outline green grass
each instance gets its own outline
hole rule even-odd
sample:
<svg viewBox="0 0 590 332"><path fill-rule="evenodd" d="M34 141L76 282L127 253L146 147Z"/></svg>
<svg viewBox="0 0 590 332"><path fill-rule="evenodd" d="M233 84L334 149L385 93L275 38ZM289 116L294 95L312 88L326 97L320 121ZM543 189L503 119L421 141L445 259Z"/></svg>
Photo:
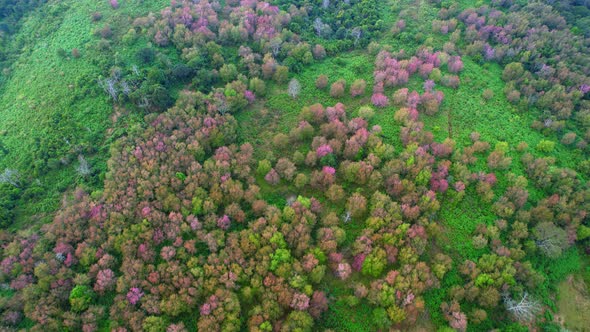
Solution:
<svg viewBox="0 0 590 332"><path fill-rule="evenodd" d="M101 52L96 46L99 40L92 32L108 23L117 36L129 28L129 16L136 17L164 7L169 2L165 0L149 0L142 3L124 2L118 10L113 10L106 1L71 0L67 1L52 1L29 16L16 36L13 46L22 45L21 54L12 67L12 72L0 90L0 142L9 152L0 156L0 169L9 168L18 169L27 181L43 188L41 195L20 202L13 230L29 223L28 218L34 214L46 221L50 220L49 214L58 207L61 193L76 184L96 187L100 186L100 177L96 176L89 181L76 175L77 155L83 153L99 176L106 170L110 140L106 136L106 130L113 125L109 119L113 105L97 85L97 78L106 72L111 65L134 60L132 57L145 40L140 40L134 45L122 46L115 36L111 50ZM98 22L92 22L91 14L96 11L102 12L103 18ZM80 49L81 58L75 59L69 55L72 48ZM66 58L58 56L58 49L64 49L68 54Z"/></svg>

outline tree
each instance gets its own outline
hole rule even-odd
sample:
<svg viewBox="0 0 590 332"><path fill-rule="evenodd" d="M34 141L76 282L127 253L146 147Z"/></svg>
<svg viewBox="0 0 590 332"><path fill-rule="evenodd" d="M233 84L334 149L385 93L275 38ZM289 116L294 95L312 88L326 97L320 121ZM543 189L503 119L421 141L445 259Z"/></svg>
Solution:
<svg viewBox="0 0 590 332"><path fill-rule="evenodd" d="M84 177L88 176L91 172L89 165L87 161L84 157L84 156L80 154L78 157L79 164L76 170L78 174Z"/></svg>
<svg viewBox="0 0 590 332"><path fill-rule="evenodd" d="M165 318L157 316L150 316L146 318L145 318L142 324L143 330L147 332L156 332L165 331L168 324Z"/></svg>
<svg viewBox="0 0 590 332"><path fill-rule="evenodd" d="M313 47L312 52L313 56L316 60L320 60L326 57L326 53L325 49L322 45L318 44L317 44Z"/></svg>
<svg viewBox="0 0 590 332"><path fill-rule="evenodd" d="M547 256L554 259L559 257L565 249L569 248L569 244L566 231L558 227L551 222L541 222L533 229L533 233L537 247Z"/></svg>
<svg viewBox="0 0 590 332"><path fill-rule="evenodd" d="M114 286L116 279L115 281L115 276L114 272L110 269L103 269L105 270L100 270L97 275L97 279L94 288L94 290L100 294L104 294L107 291L111 290Z"/></svg>
<svg viewBox="0 0 590 332"><path fill-rule="evenodd" d="M346 206L348 211L350 211L353 217L357 218L361 218L365 213L367 208L367 200L364 196L359 193L353 193L355 194L351 195L347 202Z"/></svg>
<svg viewBox="0 0 590 332"><path fill-rule="evenodd" d="M87 309L92 301L93 301L94 293L88 286L83 285L79 285L74 287L70 293L69 300L72 310L76 312L81 312Z"/></svg>
<svg viewBox="0 0 590 332"><path fill-rule="evenodd" d="M288 93L292 98L296 99L300 93L301 89L301 86L298 80L294 78L289 82L288 87Z"/></svg>
<svg viewBox="0 0 590 332"><path fill-rule="evenodd" d="M334 98L339 98L343 96L345 88L346 82L344 79L340 79L331 85L330 92L330 96Z"/></svg>
<svg viewBox="0 0 590 332"><path fill-rule="evenodd" d="M380 276L386 266L387 262L386 252L382 248L378 248L374 250L367 256L362 265L362 274L372 276L376 278Z"/></svg>
<svg viewBox="0 0 590 332"><path fill-rule="evenodd" d="M515 300L507 293L503 295L504 304L506 308L517 320L529 322L533 320L538 312L540 312L541 308L540 304L535 300L530 297L527 292L524 292L519 300Z"/></svg>
<svg viewBox="0 0 590 332"><path fill-rule="evenodd" d="M276 82L281 83L285 82L287 80L288 76L289 68L286 66L279 66L281 65L277 66L273 76L273 78Z"/></svg>
<svg viewBox="0 0 590 332"><path fill-rule="evenodd" d="M361 79L356 79L352 84L350 90L351 96L354 97L359 96L365 93L366 85L366 84L365 80Z"/></svg>
<svg viewBox="0 0 590 332"><path fill-rule="evenodd" d="M19 174L17 170L6 168L3 173L0 174L0 184L3 183L7 183L17 188L21 187L20 186L20 183Z"/></svg>
<svg viewBox="0 0 590 332"><path fill-rule="evenodd" d="M281 330L283 332L295 332L293 331L307 332L312 331L313 323L313 319L307 312L303 311L295 310L290 313L287 317L283 326Z"/></svg>
<svg viewBox="0 0 590 332"><path fill-rule="evenodd" d="M327 87L328 81L328 77L325 75L320 75L316 80L315 84L318 89L324 89Z"/></svg>
<svg viewBox="0 0 590 332"><path fill-rule="evenodd" d="M372 96L371 100L372 104L376 107L386 107L389 103L389 101L387 97L381 93L374 93Z"/></svg>
<svg viewBox="0 0 590 332"><path fill-rule="evenodd" d="M506 82L516 80L522 77L524 73L524 69L521 63L519 62L514 62L509 64L505 67L502 75L502 79Z"/></svg>
<svg viewBox="0 0 590 332"><path fill-rule="evenodd" d="M457 73L461 71L463 68L463 63L460 56L451 56L448 61L447 65L449 72L453 73Z"/></svg>

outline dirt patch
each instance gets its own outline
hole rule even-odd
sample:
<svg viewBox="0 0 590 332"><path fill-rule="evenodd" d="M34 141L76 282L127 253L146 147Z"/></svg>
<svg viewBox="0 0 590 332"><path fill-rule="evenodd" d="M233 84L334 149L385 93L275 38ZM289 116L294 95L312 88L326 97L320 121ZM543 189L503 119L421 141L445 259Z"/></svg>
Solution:
<svg viewBox="0 0 590 332"><path fill-rule="evenodd" d="M566 280L559 284L558 289L558 315L555 315L555 319L567 329L573 331L590 332L590 298L588 290L588 286L580 276L569 276Z"/></svg>

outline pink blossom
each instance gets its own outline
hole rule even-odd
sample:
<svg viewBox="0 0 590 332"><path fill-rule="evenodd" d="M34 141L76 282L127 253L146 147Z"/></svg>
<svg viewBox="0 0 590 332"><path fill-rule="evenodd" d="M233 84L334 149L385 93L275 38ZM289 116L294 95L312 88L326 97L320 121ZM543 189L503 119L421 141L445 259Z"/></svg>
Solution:
<svg viewBox="0 0 590 332"><path fill-rule="evenodd" d="M114 286L115 282L115 276L114 272L110 269L103 269L105 270L100 270L97 275L97 279L94 288L94 290L100 293L104 293L105 291L109 290Z"/></svg>
<svg viewBox="0 0 590 332"><path fill-rule="evenodd" d="M447 65L449 72L453 73L457 73L461 71L462 70L464 66L460 56L451 56L448 61Z"/></svg>
<svg viewBox="0 0 590 332"><path fill-rule="evenodd" d="M133 305L137 304L144 294L139 288L135 287L134 287L130 289L126 296L127 299L129 303Z"/></svg>
<svg viewBox="0 0 590 332"><path fill-rule="evenodd" d="M248 90L245 90L244 92L244 96L249 103L253 103L256 99L255 95L252 91Z"/></svg>
<svg viewBox="0 0 590 332"><path fill-rule="evenodd" d="M461 192L465 190L465 184L463 182L459 181L454 184L454 187L457 192Z"/></svg>
<svg viewBox="0 0 590 332"><path fill-rule="evenodd" d="M202 224L199 221L197 217L190 215L187 218L187 220L190 224L191 229L193 230L197 230L202 228Z"/></svg>
<svg viewBox="0 0 590 332"><path fill-rule="evenodd" d="M117 9L119 6L119 4L117 0L110 0L110 4L113 9Z"/></svg>
<svg viewBox="0 0 590 332"><path fill-rule="evenodd" d="M399 272L395 270L390 270L386 276L385 280L389 285L393 285L394 284L396 279L399 274Z"/></svg>
<svg viewBox="0 0 590 332"><path fill-rule="evenodd" d="M352 271L351 268L350 264L346 263L340 263L337 265L336 272L336 276L341 279L344 280L348 279Z"/></svg>
<svg viewBox="0 0 590 332"><path fill-rule="evenodd" d="M171 260L174 256L175 256L176 252L175 248L171 246L166 246L162 248L160 254L163 259L167 261Z"/></svg>
<svg viewBox="0 0 590 332"><path fill-rule="evenodd" d="M337 172L336 171L333 167L328 166L324 166L322 170L325 174L332 175L333 175Z"/></svg>
<svg viewBox="0 0 590 332"><path fill-rule="evenodd" d="M280 176L279 175L273 167L267 174L266 173L265 179L269 184L274 185L278 184L280 180Z"/></svg>
<svg viewBox="0 0 590 332"><path fill-rule="evenodd" d="M465 314L461 312L453 312L449 323L451 327L459 331L465 331L467 327L467 318Z"/></svg>
<svg viewBox="0 0 590 332"><path fill-rule="evenodd" d="M231 222L228 216L227 215L223 215L222 217L217 220L217 226L222 229L225 230L227 230L230 226Z"/></svg>
<svg viewBox="0 0 590 332"><path fill-rule="evenodd" d="M9 287L15 290L19 290L23 289L34 282L33 276L32 276L28 274L20 274L16 279L12 280Z"/></svg>
<svg viewBox="0 0 590 332"><path fill-rule="evenodd" d="M331 146L327 144L326 144L319 146L316 151L317 157L321 158L329 154L333 153L333 150Z"/></svg>
<svg viewBox="0 0 590 332"><path fill-rule="evenodd" d="M212 309L210 304L208 303L206 303L202 305L200 309L200 314L203 316L209 315L211 313Z"/></svg>
<svg viewBox="0 0 590 332"><path fill-rule="evenodd" d="M379 107L385 107L388 105L389 101L389 100L386 96L381 93L374 93L371 99L371 103L372 102L374 106Z"/></svg>
<svg viewBox="0 0 590 332"><path fill-rule="evenodd" d="M308 296L304 294L300 293L296 293L293 297L291 304L291 308L302 311L307 309L309 306L309 302L310 300Z"/></svg>
<svg viewBox="0 0 590 332"><path fill-rule="evenodd" d="M493 186L497 181L496 177L494 173L490 173L485 176L485 182Z"/></svg>
<svg viewBox="0 0 590 332"><path fill-rule="evenodd" d="M426 80L423 86L424 90L428 92L432 92L432 91L435 86L436 85L434 81L430 80Z"/></svg>
<svg viewBox="0 0 590 332"><path fill-rule="evenodd" d="M341 263L343 257L342 253L334 252L333 252L328 255L328 258L331 263Z"/></svg>
<svg viewBox="0 0 590 332"><path fill-rule="evenodd" d="M142 217L147 217L151 212L151 208L148 206L144 206L146 207L143 207L141 211Z"/></svg>
<svg viewBox="0 0 590 332"><path fill-rule="evenodd" d="M355 271L360 271L364 262L365 258L366 258L366 254L363 253L363 254L356 255L353 262L352 267Z"/></svg>
<svg viewBox="0 0 590 332"><path fill-rule="evenodd" d="M73 253L68 253L64 261L64 265L68 267L70 267L77 262L76 261L76 260L72 254Z"/></svg>

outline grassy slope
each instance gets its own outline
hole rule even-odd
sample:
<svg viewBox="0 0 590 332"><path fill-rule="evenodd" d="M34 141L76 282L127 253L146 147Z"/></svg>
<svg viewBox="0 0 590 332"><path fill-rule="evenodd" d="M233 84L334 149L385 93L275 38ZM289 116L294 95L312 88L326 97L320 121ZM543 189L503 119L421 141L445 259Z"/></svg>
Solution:
<svg viewBox="0 0 590 332"><path fill-rule="evenodd" d="M15 38L24 40L22 54L13 66L12 74L0 90L0 140L10 153L0 156L0 170L8 167L17 169L31 181L39 180L44 192L39 197L24 200L17 212L17 222L12 229L19 229L33 213L46 216L58 207L60 194L75 183L84 184L83 179L75 175L76 157L80 151L87 151L91 165L97 171L104 172L108 153L108 145L105 141L105 132L110 125L109 116L112 111L112 104L96 84L96 79L107 70L110 64L128 60L141 43L120 53L118 40L114 40L111 51L99 51L96 46L99 39L93 36L93 31L109 23L115 32L124 31L129 27L128 16L135 17L145 14L151 10L158 10L167 4L168 0L147 0L142 3L135 1L124 2L119 9L113 10L106 1L81 0L52 1L30 15ZM47 174L37 174L34 166L47 151L52 159L58 160L66 156L73 162L55 167ZM76 59L69 56L64 58L57 55L60 48L69 53L72 48L80 49L81 57ZM103 14L103 19L97 23L91 21L91 14L97 11ZM96 187L100 183L90 183Z"/></svg>
<svg viewBox="0 0 590 332"><path fill-rule="evenodd" d="M550 154L544 154L533 149L541 139L558 140L554 137L546 137L529 127L535 116L517 109L507 101L503 93L504 83L501 79L502 69L500 65L493 63L478 64L468 58L464 58L465 67L460 76L462 85L456 90L443 87L436 87L446 94L440 113L432 117L424 116L425 129L433 132L437 141L441 141L449 136L449 116L452 127L452 136L459 149L470 144L469 134L475 131L481 133L481 139L490 143L493 148L497 142L507 142L511 148L508 154L514 160L508 171L498 171L500 181L494 190L498 198L508 185L502 177L510 172L520 175L526 175L519 160L522 154L515 151L516 145L523 141L530 145L529 151L537 156L554 156L558 166L574 168L584 158L578 152L557 142L555 151ZM365 52L356 51L312 65L295 77L302 83L302 93L295 101L286 94L286 86L272 86L270 95L263 105L262 117L258 111L250 110L237 115L243 140L256 143L257 151L262 157L273 149L268 142L272 139L271 133L277 129L286 133L296 122L298 113L303 106L319 102L325 105L332 105L339 100L345 104L350 115L354 116L359 107L370 103L370 96L374 58ZM479 223L492 224L496 218L489 203L482 203L474 189L469 189L465 199L458 203L443 199L439 217L446 230L442 250L454 256L458 263L466 259L477 259L489 250L476 250L471 243L471 235ZM392 24L398 19L394 9L419 4L414 21L406 18L408 34L396 38L386 34L379 42L383 45L391 45L394 51L402 49L412 53L421 44L409 37L422 27L429 27L432 20L436 18L437 10L426 2L401 1L386 11L387 24ZM337 302L326 315L325 327L354 331L369 331L376 328L367 322L368 312ZM552 284L564 278L567 272L577 271L581 258L573 248L560 261L537 263L548 279L539 292L545 302L551 305L550 291L554 290ZM345 78L349 85L355 78L364 78L368 84L365 97L336 99L331 98L326 91L317 91L313 81L321 74L327 74L331 83L340 78ZM446 324L439 312L439 307L449 287L461 282L459 275L453 271L444 280L440 289L433 291L426 295L427 306L437 324ZM376 115L370 123L382 126L384 139L395 146L400 146L399 135L399 124L393 120L394 107L376 110ZM424 42L438 50L448 40L448 36L432 35ZM338 292L345 291L336 280L326 284L327 289ZM423 81L413 78L408 86L420 91ZM486 102L481 94L486 88L494 91L494 97ZM485 158L480 158L474 170L486 170ZM540 193L530 182L529 189L531 198L539 197ZM464 7L475 5L463 0L460 5ZM493 322L489 321L484 324L493 326Z"/></svg>

